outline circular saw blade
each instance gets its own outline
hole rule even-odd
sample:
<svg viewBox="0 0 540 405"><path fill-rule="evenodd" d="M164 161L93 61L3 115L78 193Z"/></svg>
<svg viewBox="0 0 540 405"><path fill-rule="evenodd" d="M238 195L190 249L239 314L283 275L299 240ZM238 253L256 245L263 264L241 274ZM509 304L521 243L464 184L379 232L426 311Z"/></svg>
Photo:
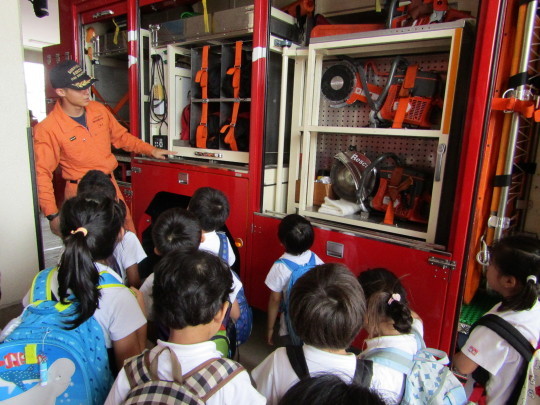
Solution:
<svg viewBox="0 0 540 405"><path fill-rule="evenodd" d="M344 61L337 64L330 66L324 73L321 79L321 91L324 97L330 101L330 106L336 108L344 106L356 88L356 71L353 65L346 61Z"/></svg>

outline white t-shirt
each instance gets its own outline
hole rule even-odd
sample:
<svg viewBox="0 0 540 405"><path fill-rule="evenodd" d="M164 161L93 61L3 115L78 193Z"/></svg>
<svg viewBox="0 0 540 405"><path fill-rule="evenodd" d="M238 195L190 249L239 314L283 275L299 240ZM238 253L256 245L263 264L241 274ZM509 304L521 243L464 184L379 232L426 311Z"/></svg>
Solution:
<svg viewBox="0 0 540 405"><path fill-rule="evenodd" d="M103 331L107 349L112 347L112 341L117 341L131 334L141 327L146 324L146 319L133 293L126 287L109 287L101 289L101 296L99 300L99 306L94 313L94 317L101 327ZM99 272L106 271L117 279L119 284L123 284L120 276L107 266L96 262L95 264ZM51 281L51 289L54 295L58 297L58 281L56 276ZM28 306L30 291L23 299L23 307Z"/></svg>
<svg viewBox="0 0 540 405"><path fill-rule="evenodd" d="M126 231L121 241L116 246L114 250L113 255L120 267L122 274L123 283L127 285L127 278L126 269L131 266L140 262L147 256L137 236L132 231Z"/></svg>
<svg viewBox="0 0 540 405"><path fill-rule="evenodd" d="M208 251L217 255L219 254L220 243L220 239L215 230L211 232L203 233L204 237L204 241L200 245L198 249ZM227 237L228 247L228 263L230 267L236 262L236 258L233 249Z"/></svg>
<svg viewBox="0 0 540 405"><path fill-rule="evenodd" d="M403 392L404 374L389 367L373 362L373 373L370 385L370 388L376 391L381 397L387 405L399 404L401 400ZM375 349L388 348L393 348L401 350L413 356L419 349L415 336L412 332L411 334L382 336L365 340L366 349L361 353L360 358L366 355L371 351ZM423 327L422 322L415 318L411 327L421 336L423 336Z"/></svg>
<svg viewBox="0 0 540 405"><path fill-rule="evenodd" d="M277 404L290 387L299 381L299 379L292 367L287 357L286 348L282 347L277 349L272 353L252 371L252 376L254 380L258 391L266 397L269 405ZM309 345L304 345L303 350L310 375L314 376L320 373L330 373L338 376L347 383L351 382L356 370L356 359L355 355L351 353L344 355L327 352Z"/></svg>
<svg viewBox="0 0 540 405"><path fill-rule="evenodd" d="M248 373L244 370L235 376L205 402L209 405L241 405L245 404L248 405L266 404L265 398L259 394L252 385ZM189 345L185 345L175 344L158 340L157 344L162 347L167 346L171 348L179 360L183 374L186 374L207 360L214 358L220 358L221 354L216 350L215 343L210 341ZM129 383L123 368L119 374L106 400L105 405L111 405L122 404L126 398L130 390ZM159 360L158 375L160 379L172 381L172 367L168 353L163 353Z"/></svg>
<svg viewBox="0 0 540 405"><path fill-rule="evenodd" d="M463 354L490 373L490 378L486 386L486 390L488 403L497 404L502 404L506 402L517 382L517 373L524 361L517 351L496 333L485 326L478 326L472 332L461 350ZM540 305L538 300L530 310L518 311L508 311L496 312L501 303L496 304L488 313L496 314L511 324L522 333L525 338L535 347L540 338Z"/></svg>
<svg viewBox="0 0 540 405"><path fill-rule="evenodd" d="M152 321L154 320L153 307L153 297L152 292L154 281L154 273L151 273L146 279L140 288L140 291L143 295L146 310L147 314L148 320ZM231 271L233 280L233 284L232 286L233 290L229 296L231 303L234 302L238 293L242 287L242 283L241 282L232 270Z"/></svg>
<svg viewBox="0 0 540 405"><path fill-rule="evenodd" d="M269 289L275 292L284 293L288 286L289 280L291 276L291 271L283 262L276 261L272 266L265 280L265 283ZM303 265L309 262L312 252L311 250L308 250L296 256L285 252L280 258L289 260L299 265ZM283 315L280 320L280 326L279 335L283 336L288 334L285 320ZM315 256L315 261L316 265L323 264L323 262L317 255L313 253Z"/></svg>

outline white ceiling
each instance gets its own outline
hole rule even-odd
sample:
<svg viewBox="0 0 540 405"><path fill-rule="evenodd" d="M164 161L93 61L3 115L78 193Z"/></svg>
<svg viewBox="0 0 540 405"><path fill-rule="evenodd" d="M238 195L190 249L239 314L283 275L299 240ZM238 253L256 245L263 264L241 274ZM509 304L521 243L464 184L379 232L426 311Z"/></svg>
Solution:
<svg viewBox="0 0 540 405"><path fill-rule="evenodd" d="M24 48L40 49L46 46L57 44L60 42L59 27L59 23L58 0L48 0L48 9L49 15L41 18L35 16L32 3L28 0L14 0L20 3L23 44Z"/></svg>

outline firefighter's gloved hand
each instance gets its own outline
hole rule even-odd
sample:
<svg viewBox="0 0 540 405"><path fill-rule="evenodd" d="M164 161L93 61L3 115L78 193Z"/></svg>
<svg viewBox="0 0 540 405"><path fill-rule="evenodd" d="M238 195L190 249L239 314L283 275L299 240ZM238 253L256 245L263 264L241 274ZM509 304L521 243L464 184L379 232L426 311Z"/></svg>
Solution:
<svg viewBox="0 0 540 405"><path fill-rule="evenodd" d="M163 149L155 148L154 148L151 153L152 157L159 159L165 160L167 157L167 155L176 155L177 153L173 151Z"/></svg>

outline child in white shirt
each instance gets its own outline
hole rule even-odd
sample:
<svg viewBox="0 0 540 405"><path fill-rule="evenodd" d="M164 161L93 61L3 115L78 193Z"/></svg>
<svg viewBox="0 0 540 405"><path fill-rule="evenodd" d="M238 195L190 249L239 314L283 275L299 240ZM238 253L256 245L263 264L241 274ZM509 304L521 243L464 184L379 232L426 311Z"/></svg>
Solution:
<svg viewBox="0 0 540 405"><path fill-rule="evenodd" d="M362 327L365 310L365 301L363 292L355 277L345 265L333 263L316 266L298 280L291 291L290 304L291 321L298 335L305 343L301 349L309 374L313 376L323 373L335 374L348 384L352 381L357 369L357 361L355 354L345 352ZM253 370L252 374L258 390L267 398L269 404L277 404L285 393L300 379L288 358L287 348L282 347L277 349Z"/></svg>
<svg viewBox="0 0 540 405"><path fill-rule="evenodd" d="M110 267L120 275L124 284L131 287L139 288L141 284L138 269L138 265L142 260L146 258L146 254L140 242L134 233L123 229L121 236L115 247L113 254L109 261ZM99 200L106 197L118 201L116 190L112 182L110 177L100 170L90 170L80 179L77 189L77 194L92 199Z"/></svg>
<svg viewBox="0 0 540 405"><path fill-rule="evenodd" d="M179 376L174 374L172 366L175 359L179 362L182 376L189 373L197 367L211 359L220 359L221 355L216 349L215 343L209 340L219 329L228 307L228 297L232 284L232 276L226 265L216 256L201 250L188 254L177 251L168 254L162 258L156 268L153 291L156 319L171 329L168 341L158 341L158 345L148 353L151 361L157 357L157 377L165 381L179 380ZM233 405L246 404L265 404L266 400L252 386L247 372L237 363L227 359L225 364L232 370L225 379L225 384L204 400L208 405L227 404ZM134 394L126 372L139 358L135 358L126 363L115 382L105 403L106 405L121 404ZM135 376L135 386L144 383ZM151 403L151 398L146 399Z"/></svg>
<svg viewBox="0 0 540 405"><path fill-rule="evenodd" d="M423 325L417 314L410 309L407 299L407 293L400 281L393 273L386 269L376 268L359 273L358 280L364 291L367 303L367 313L365 327L369 337L365 340L365 348L359 357L367 358L378 349L391 348L398 349L408 355L413 356L422 347L423 331ZM403 373L390 367L373 362L373 374L370 387L378 392L388 405L399 404L402 398L404 377Z"/></svg>
<svg viewBox="0 0 540 405"><path fill-rule="evenodd" d="M171 208L161 213L157 219L152 229L152 237L154 245L154 251L159 258L173 251L180 251L184 253L195 253L199 247L202 235L202 231L198 220L193 213L181 208ZM153 309L153 296L152 292L155 274L151 273L146 279L140 289L143 296L147 313L147 318L150 322L154 320Z"/></svg>
<svg viewBox="0 0 540 405"><path fill-rule="evenodd" d="M540 241L529 237L516 235L503 238L494 244L489 251L490 258L486 274L488 287L502 296L502 301L494 306L488 313L497 315L511 324L536 348L540 338L540 305L538 301L538 288L537 281L540 274ZM487 403L503 404L517 400L510 397L519 379L519 373L525 361L512 346L496 333L485 326L478 325L474 329L460 352L456 353L453 359L453 367L458 373L466 375L471 374L480 366L490 374L486 387Z"/></svg>
<svg viewBox="0 0 540 405"><path fill-rule="evenodd" d="M203 231L203 236L199 248L219 256L221 243L217 231L225 225L230 213L230 207L228 199L222 191L209 187L202 187L197 189L191 198L188 206L188 210L196 215ZM240 317L240 308L236 299L238 293L242 287L242 283L238 277L231 271L233 278L233 289L229 298L232 305L230 315L235 321ZM227 246L223 248L227 250L228 265L232 267L236 260L236 256L230 243L227 238Z"/></svg>
<svg viewBox="0 0 540 405"><path fill-rule="evenodd" d="M280 311L280 307L284 301L288 302L287 295L291 277L294 271L301 273L308 271L315 266L323 263L321 259L314 253L310 249L314 241L314 232L311 223L303 217L297 214L290 214L283 218L278 228L278 237L286 252L273 264L266 278L265 283L271 291L268 306L267 335L267 344L273 345L274 326ZM289 326L287 320L288 316L285 312L281 317L279 331L278 333L282 341L287 342L286 336L290 335ZM293 270L291 267L297 267Z"/></svg>

